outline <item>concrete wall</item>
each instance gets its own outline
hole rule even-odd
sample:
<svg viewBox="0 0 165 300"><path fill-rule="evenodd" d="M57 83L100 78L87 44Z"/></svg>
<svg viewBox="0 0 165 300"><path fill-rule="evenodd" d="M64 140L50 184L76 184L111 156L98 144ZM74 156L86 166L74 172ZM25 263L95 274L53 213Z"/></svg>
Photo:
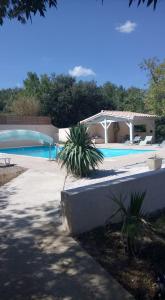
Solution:
<svg viewBox="0 0 165 300"><path fill-rule="evenodd" d="M59 131L59 141L62 142L66 142L67 140L67 134L68 134L70 129L68 128L60 128Z"/></svg>
<svg viewBox="0 0 165 300"><path fill-rule="evenodd" d="M114 143L115 142L120 143L125 141L125 137L128 135L129 137L129 128L125 122L119 122L119 130L115 138L114 129L114 123L112 123L108 129L108 142ZM138 125L145 125L146 127L146 132L137 132L139 133L134 132L134 136L135 135L137 134L143 138L145 138L146 135L152 135L153 137L153 141L154 143L155 135L155 121L151 119L147 120L146 119L143 121L139 121L141 122L136 121L135 124ZM88 132L91 138L97 136L101 138L102 139L104 139L104 129L101 124L97 123L98 124L91 124L88 128ZM62 128L60 129L59 130L59 141L64 142L66 142L67 138L67 133L69 133L69 128Z"/></svg>
<svg viewBox="0 0 165 300"><path fill-rule="evenodd" d="M146 127L146 132L141 132L143 133L138 132L138 135L142 136L144 138L146 136L151 136L151 135L153 136L153 140L152 142L156 141L155 140L155 120L153 119L154 120L150 119L148 120L147 118L143 123L142 121L140 122L136 121L135 125L145 125Z"/></svg>
<svg viewBox="0 0 165 300"><path fill-rule="evenodd" d="M120 143L125 141L125 137L128 135L129 137L129 128L125 122L118 122L119 129L117 134L115 138L114 129L114 127L115 123L112 123L108 129L108 142L114 143L115 142ZM146 132L138 132L134 131L134 136L137 135L137 134L143 138L145 138L146 135L152 135L153 137L153 143L155 139L155 121L151 119L147 120L146 118L144 121L137 121L136 120L135 125L145 125L146 127ZM96 136L98 136L104 139L104 130L101 124L92 124L94 125L90 125L88 131L91 137Z"/></svg>
<svg viewBox="0 0 165 300"><path fill-rule="evenodd" d="M58 128L57 128L52 125L37 125L39 124L33 125L24 125L26 124L19 125L21 124L9 125L3 124L2 126L0 123L0 132L4 130L8 130L21 129L37 131L48 135L52 137L53 137L54 141L57 142L58 142ZM0 148L11 147L28 146L33 145L37 145L40 143L33 141L14 141L10 142L6 142L0 143Z"/></svg>
<svg viewBox="0 0 165 300"><path fill-rule="evenodd" d="M151 212L165 207L165 169L161 169L161 170L153 172L148 172L112 181L104 182L97 184L84 187L77 188L67 191L63 191L61 195L63 215L64 228L69 232L73 234L81 233L92 229L99 226L104 225L111 215L116 211L117 207L112 199L113 195L117 196L122 195L130 195L131 192L141 192L145 191L147 192L144 204L144 210L147 212ZM120 221L116 217L113 222ZM126 205L128 202L128 197L126 197Z"/></svg>

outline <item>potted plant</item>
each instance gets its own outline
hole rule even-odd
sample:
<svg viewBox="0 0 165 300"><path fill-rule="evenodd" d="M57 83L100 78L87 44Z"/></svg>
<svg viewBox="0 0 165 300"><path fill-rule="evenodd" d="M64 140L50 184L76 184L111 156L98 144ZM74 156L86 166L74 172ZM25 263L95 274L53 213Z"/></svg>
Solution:
<svg viewBox="0 0 165 300"><path fill-rule="evenodd" d="M162 164L162 158L159 157L155 155L155 156L148 158L147 162L149 169L150 170L159 170L161 168Z"/></svg>

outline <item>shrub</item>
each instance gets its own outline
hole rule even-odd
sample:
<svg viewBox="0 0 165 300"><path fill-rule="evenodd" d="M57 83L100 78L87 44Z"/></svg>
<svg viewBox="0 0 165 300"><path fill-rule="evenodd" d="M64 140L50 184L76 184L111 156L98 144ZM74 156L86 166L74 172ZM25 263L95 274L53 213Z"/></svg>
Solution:
<svg viewBox="0 0 165 300"><path fill-rule="evenodd" d="M91 142L91 140L87 132L87 128L83 125L80 125L73 127L70 129L70 133L68 135L68 139L63 148L59 153L58 156L62 163L62 167L66 165L67 172L79 177L84 177L88 176L91 169L94 170L98 165L100 163L103 161L103 155Z"/></svg>
<svg viewBox="0 0 165 300"><path fill-rule="evenodd" d="M124 199L122 196L118 198L117 197L113 197L113 201L118 205L118 208L111 218L120 213L122 218L122 229L121 227L122 236L126 244L127 251L130 256L136 255L136 251L135 244L137 238L142 236L146 228L148 228L149 223L145 220L145 216L142 208L143 204L146 194L145 192L141 193L132 193L130 196L130 200L128 206L124 206Z"/></svg>

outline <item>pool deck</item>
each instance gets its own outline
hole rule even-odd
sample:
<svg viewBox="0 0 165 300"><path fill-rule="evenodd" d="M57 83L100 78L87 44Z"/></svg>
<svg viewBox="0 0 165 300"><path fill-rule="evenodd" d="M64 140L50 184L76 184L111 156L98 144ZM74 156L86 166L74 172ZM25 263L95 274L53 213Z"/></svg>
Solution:
<svg viewBox="0 0 165 300"><path fill-rule="evenodd" d="M131 145L115 144L100 144L96 146L102 148L120 149L124 149L147 150L151 150L151 152L147 152L135 154L131 154L123 156L119 156L108 158L104 158L104 162L100 165L98 170L94 174L93 172L89 178L76 179L71 176L69 177L65 186L66 190L74 188L81 187L96 183L119 179L120 178L126 177L137 174L148 172L148 168L146 162L149 157L156 155L165 159L165 148L161 148L158 146L150 145L152 146L146 146L140 147L142 146L135 145L129 146Z"/></svg>
<svg viewBox="0 0 165 300"><path fill-rule="evenodd" d="M0 250L1 264L0 271L0 299L7 300L17 300L21 299L28 300L89 300L93 299L102 300L126 300L134 298L96 262L87 254L73 238L69 236L62 230L60 222L60 192L63 188L66 172L59 167L56 161L51 161L41 158L29 157L13 155L9 155L12 159L12 163L28 169L21 175L0 188L0 209L1 213L0 228L0 239L1 237Z"/></svg>
<svg viewBox="0 0 165 300"><path fill-rule="evenodd" d="M12 163L23 167L29 170L0 188L0 209L1 213L0 232L1 243L0 244L1 270L0 281L1 285L0 290L0 298L4 300L16 300L20 299L29 300L89 300L94 299L103 300L120 300L133 299L133 297L127 292L108 274L80 247L78 243L64 232L60 224L60 192L63 188L66 172L60 168L57 162L35 157L6 154L12 158ZM70 176L67 181L66 188L71 188L75 186L83 186L103 180L113 180L121 176L127 176L134 173L147 171L146 159L151 156L156 153L146 152L138 154L110 158L106 158L100 168L91 178L81 179L78 180ZM104 147L127 149L131 149L157 150L156 154L165 159L165 148L160 150L160 147L150 146L145 147L116 144L99 145L99 147Z"/></svg>

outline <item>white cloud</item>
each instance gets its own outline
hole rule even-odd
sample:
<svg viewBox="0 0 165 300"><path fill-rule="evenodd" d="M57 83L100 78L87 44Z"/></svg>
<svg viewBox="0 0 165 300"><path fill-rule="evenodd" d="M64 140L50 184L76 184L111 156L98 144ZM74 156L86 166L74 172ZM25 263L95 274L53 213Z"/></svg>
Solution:
<svg viewBox="0 0 165 300"><path fill-rule="evenodd" d="M132 22L128 20L123 24L121 25L116 27L116 30L122 33L130 33L134 31L137 26L138 25L134 22Z"/></svg>
<svg viewBox="0 0 165 300"><path fill-rule="evenodd" d="M94 76L96 75L94 71L92 69L83 67L81 66L75 66L73 69L69 70L69 75L73 76L74 77L81 77L81 76L85 77L90 76Z"/></svg>

